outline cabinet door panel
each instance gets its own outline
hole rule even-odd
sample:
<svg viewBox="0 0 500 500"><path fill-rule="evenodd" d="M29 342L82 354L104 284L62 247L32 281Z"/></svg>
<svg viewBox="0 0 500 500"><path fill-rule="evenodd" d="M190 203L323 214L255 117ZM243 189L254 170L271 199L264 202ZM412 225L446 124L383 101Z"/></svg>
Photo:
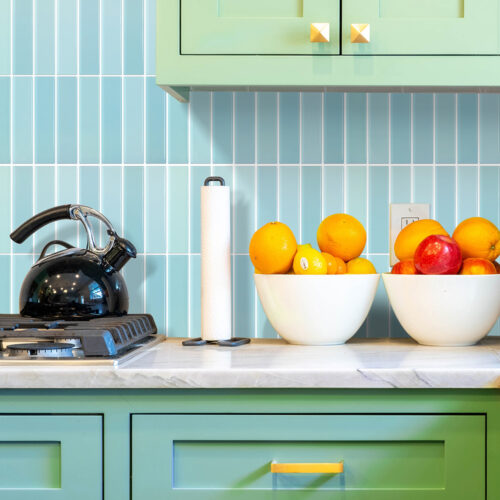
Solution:
<svg viewBox="0 0 500 500"><path fill-rule="evenodd" d="M417 55L434 54L438 55L495 54L499 53L499 0L347 0L342 3L342 54L396 55L400 54ZM370 24L371 39L369 43L351 43L350 36L351 24L366 24Z"/></svg>
<svg viewBox="0 0 500 500"><path fill-rule="evenodd" d="M339 0L181 0L181 51L182 55L197 54L226 54L255 55L278 54L288 55L303 54L335 55L339 53ZM330 42L311 43L310 38L310 23L330 23Z"/></svg>

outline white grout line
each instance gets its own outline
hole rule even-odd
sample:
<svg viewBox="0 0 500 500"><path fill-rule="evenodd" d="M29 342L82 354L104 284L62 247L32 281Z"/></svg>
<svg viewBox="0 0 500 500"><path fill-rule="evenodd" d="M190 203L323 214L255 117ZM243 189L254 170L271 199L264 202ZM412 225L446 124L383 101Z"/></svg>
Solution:
<svg viewBox="0 0 500 500"><path fill-rule="evenodd" d="M480 130L481 132L480 123L480 119L481 115L480 110L480 106L481 102L480 97L480 92L477 95L477 128L478 132L477 141L477 198L476 202L477 204L476 211L476 215L480 217L480 196L481 192L480 185L480 171L481 167L480 156L480 147L481 143L480 138Z"/></svg>
<svg viewBox="0 0 500 500"><path fill-rule="evenodd" d="M76 178L77 199L77 203L80 203L80 133L80 54L80 25L79 20L80 0L77 0L77 19L76 34L77 56L76 60L77 68L77 161L76 172L77 180ZM80 228L76 227L76 235L77 247L80 247Z"/></svg>
<svg viewBox="0 0 500 500"><path fill-rule="evenodd" d="M256 91L254 94L254 159L255 163L254 168L254 224L253 228L254 232L258 229L258 156L258 94ZM252 287L254 294L254 337L258 338L258 326L257 322L258 300L256 287Z"/></svg>
<svg viewBox="0 0 500 500"><path fill-rule="evenodd" d="M459 94L455 93L455 131L454 129L455 135L455 152L454 150L455 156L455 180L454 178L455 186L455 201L454 205L455 219L454 217L455 224L455 228L458 223L458 95Z"/></svg>
<svg viewBox="0 0 500 500"><path fill-rule="evenodd" d="M125 178L125 169L124 165L125 159L125 85L124 62L124 0L121 0L120 10L121 8L120 25L120 34L121 42L120 47L121 51L120 55L121 61L121 120L121 127L120 131L121 135L121 162L120 167L121 185L120 194L121 198L120 201L121 233L124 234L124 200ZM100 59L102 59L102 43L100 43ZM101 24L102 22L102 11L100 8L100 12Z"/></svg>
<svg viewBox="0 0 500 500"><path fill-rule="evenodd" d="M410 159L410 181L411 185L410 202L414 203L415 196L414 191L414 131L414 95L412 92L410 99Z"/></svg>
<svg viewBox="0 0 500 500"><path fill-rule="evenodd" d="M36 104L35 87L36 79L35 81L36 65L36 0L32 0L32 74L32 128L32 184L31 188L32 192L32 215L35 215L36 205L35 193L36 179L36 173L35 164L36 160L35 151L36 144L35 137L36 132L35 125L36 109L35 111ZM35 244L37 237L34 236L31 242L34 254L36 248Z"/></svg>
<svg viewBox="0 0 500 500"><path fill-rule="evenodd" d="M323 91L321 94L321 191L320 195L321 201L321 221L325 218L325 165L324 159L325 155L325 129L324 125L325 103L325 94Z"/></svg>
<svg viewBox="0 0 500 500"><path fill-rule="evenodd" d="M187 120L187 134L188 174L188 184L187 188L188 206L188 211L187 215L188 223L188 253L191 253L191 218L192 214L191 207L191 174L192 176L191 167L191 121L192 101L190 100L187 104L188 119ZM191 263L191 259L188 255L187 262L187 269L188 273L187 280L187 312L188 316L187 321L188 337L192 337L191 326Z"/></svg>
<svg viewBox="0 0 500 500"><path fill-rule="evenodd" d="M213 142L214 144L213 135L213 91L211 91L210 94L210 176L214 176L214 169L213 152L214 154L213 147Z"/></svg>
<svg viewBox="0 0 500 500"><path fill-rule="evenodd" d="M392 127L391 110L392 110L391 105L392 99L390 93L388 93L388 196L389 208L392 200L392 146L391 131ZM386 301L387 311L388 337L391 338L392 337L391 328L391 306L388 300ZM390 247L389 249L389 265L390 263ZM389 236L389 246L391 241Z"/></svg>
<svg viewBox="0 0 500 500"><path fill-rule="evenodd" d="M366 215L366 232L368 237L366 239L365 253L368 257L370 254L370 170L369 157L370 153L369 142L369 125L370 111L369 107L370 99L370 95L368 92L366 95L366 112L365 127L366 139L365 137L366 145L366 209L365 207ZM368 320L366 323L366 337L369 337L370 326L370 322Z"/></svg>
<svg viewBox="0 0 500 500"><path fill-rule="evenodd" d="M343 155L344 159L343 166L343 212L347 214L347 136L347 93L343 93Z"/></svg>
<svg viewBox="0 0 500 500"><path fill-rule="evenodd" d="M433 97L433 166L432 164L433 172L433 187L432 218L436 220L436 160L436 95L434 92Z"/></svg>
<svg viewBox="0 0 500 500"><path fill-rule="evenodd" d="M103 212L102 211L102 143L102 75L102 59L103 58L99 57L99 161L98 168L99 184L98 188L99 194L99 211ZM101 45L102 37L102 19L99 15L99 45ZM99 227L99 244L102 240L102 235L101 224ZM99 0L99 12L103 11L102 10L101 0ZM123 40L121 40L121 41L123 45Z"/></svg>
<svg viewBox="0 0 500 500"><path fill-rule="evenodd" d="M232 197L232 251L234 251L235 245L235 192L236 188L235 165L235 114L236 96L234 91L232 97L232 147ZM236 284L235 261L235 255L233 252L232 257L232 331L232 335L235 336L235 294Z"/></svg>
<svg viewBox="0 0 500 500"><path fill-rule="evenodd" d="M168 218L169 214L168 201L169 179L168 152L168 147L169 143L168 138L168 107L169 103L167 95L165 97L165 140L165 183L164 187L165 195L165 251L168 252L169 246L169 240L168 231L169 227ZM169 260L166 256L165 263L165 311L166 309L165 318L165 332L168 336L169 328L169 321L170 317L169 312L169 288L168 284L169 274Z"/></svg>
<svg viewBox="0 0 500 500"><path fill-rule="evenodd" d="M304 243L302 216L302 158L302 145L303 123L303 112L302 108L303 106L303 95L301 91L299 94L299 198L298 202L299 208L299 237L300 243Z"/></svg>
<svg viewBox="0 0 500 500"><path fill-rule="evenodd" d="M143 164L142 169L143 191L143 246L144 250L143 269L143 288L144 292L143 297L143 312L147 313L147 288L146 284L147 272L147 233L146 215L147 203L146 165L147 159L146 142L147 144L147 132L146 128L147 124L146 80L147 37L146 30L146 19L147 15L146 8L146 1L144 0L143 3L143 70L144 74L143 81L143 114L142 119L143 135L142 139L143 143Z"/></svg>

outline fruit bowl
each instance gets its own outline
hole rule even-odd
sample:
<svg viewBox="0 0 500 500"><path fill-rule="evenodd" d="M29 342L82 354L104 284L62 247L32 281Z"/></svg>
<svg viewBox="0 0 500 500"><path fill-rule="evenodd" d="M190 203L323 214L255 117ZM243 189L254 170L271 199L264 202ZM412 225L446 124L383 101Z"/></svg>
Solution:
<svg viewBox="0 0 500 500"><path fill-rule="evenodd" d="M407 333L420 344L436 346L463 346L472 345L484 338L494 325L500 314L500 275L401 275L384 273L382 277L392 307L396 316Z"/></svg>
<svg viewBox="0 0 500 500"><path fill-rule="evenodd" d="M366 318L374 299L380 275L376 274L356 275L311 275L307 276L275 274L273 275L255 274L254 278L258 294L264 310L271 324L281 337L292 344L311 345L322 345L343 344L356 333Z"/></svg>

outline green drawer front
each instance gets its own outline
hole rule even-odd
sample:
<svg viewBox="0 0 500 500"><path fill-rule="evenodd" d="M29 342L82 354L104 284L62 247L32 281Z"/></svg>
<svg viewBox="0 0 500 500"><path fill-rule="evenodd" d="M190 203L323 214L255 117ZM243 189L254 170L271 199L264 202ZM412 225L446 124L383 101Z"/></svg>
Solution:
<svg viewBox="0 0 500 500"><path fill-rule="evenodd" d="M342 5L342 54L351 54L391 55L400 54L419 55L432 54L499 54L499 0L343 0ZM350 42L350 25L370 23L371 42L364 44Z"/></svg>
<svg viewBox="0 0 500 500"><path fill-rule="evenodd" d="M339 54L339 0L181 0L181 54L246 54L250 55L281 54L287 55L304 54L319 54L332 55ZM330 42L310 43L310 23L330 23Z"/></svg>
<svg viewBox="0 0 500 500"><path fill-rule="evenodd" d="M102 417L93 415L78 416L54 415L46 416L0 415L0 500L102 500Z"/></svg>
<svg viewBox="0 0 500 500"><path fill-rule="evenodd" d="M485 419L483 415L178 415L134 415L132 422L132 483L134 500L181 499L299 499L332 499L339 493L344 500L480 500L485 498ZM344 462L344 472L339 474L271 474L270 467L272 460L281 463L319 463Z"/></svg>

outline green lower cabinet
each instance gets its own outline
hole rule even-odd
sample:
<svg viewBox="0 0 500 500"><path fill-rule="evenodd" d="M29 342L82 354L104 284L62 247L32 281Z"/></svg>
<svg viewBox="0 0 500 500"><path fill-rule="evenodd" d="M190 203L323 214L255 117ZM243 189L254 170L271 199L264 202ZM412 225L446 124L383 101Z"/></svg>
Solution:
<svg viewBox="0 0 500 500"><path fill-rule="evenodd" d="M0 500L99 500L103 498L102 451L102 417L94 415L0 415Z"/></svg>
<svg viewBox="0 0 500 500"><path fill-rule="evenodd" d="M290 414L266 415L203 415L199 414L151 415L132 415L132 496L134 500L206 500L313 499L380 500L484 500L486 492L485 467L486 415L403 415L294 415ZM316 464L343 463L343 473L271 473L272 462L294 464L308 463Z"/></svg>

